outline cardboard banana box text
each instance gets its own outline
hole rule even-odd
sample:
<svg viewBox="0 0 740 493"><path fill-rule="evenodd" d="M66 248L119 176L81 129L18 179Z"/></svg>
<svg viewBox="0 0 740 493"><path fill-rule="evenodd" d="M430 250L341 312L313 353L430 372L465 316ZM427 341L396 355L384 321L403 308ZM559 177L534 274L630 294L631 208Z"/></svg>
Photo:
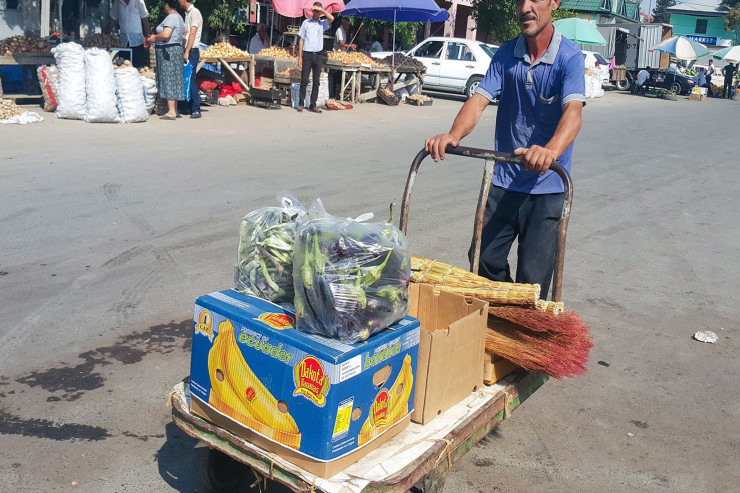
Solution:
<svg viewBox="0 0 740 493"><path fill-rule="evenodd" d="M294 314L272 303L231 290L200 296L196 301L191 369L191 411L198 414L268 450L274 452L316 474L327 477L338 469L321 463L339 460L346 467L407 425L412 411L419 342L419 323L417 319L407 317L364 342L351 344L297 331L294 327Z"/></svg>

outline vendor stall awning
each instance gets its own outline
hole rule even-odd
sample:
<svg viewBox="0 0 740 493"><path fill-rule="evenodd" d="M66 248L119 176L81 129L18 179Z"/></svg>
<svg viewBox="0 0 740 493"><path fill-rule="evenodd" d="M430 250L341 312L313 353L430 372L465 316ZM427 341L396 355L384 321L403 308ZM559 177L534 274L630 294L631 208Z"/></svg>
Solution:
<svg viewBox="0 0 740 493"><path fill-rule="evenodd" d="M316 0L273 0L273 8L280 15L294 18L304 16L308 17L312 16L310 8ZM334 13L341 12L345 6L343 0L320 0L325 10L330 13Z"/></svg>

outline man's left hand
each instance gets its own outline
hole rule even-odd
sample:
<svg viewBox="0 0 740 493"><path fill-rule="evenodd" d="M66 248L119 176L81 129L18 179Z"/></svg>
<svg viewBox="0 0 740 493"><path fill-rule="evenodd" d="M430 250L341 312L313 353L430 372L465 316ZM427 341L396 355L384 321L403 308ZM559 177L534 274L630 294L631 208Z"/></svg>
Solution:
<svg viewBox="0 0 740 493"><path fill-rule="evenodd" d="M513 154L518 156L523 155L525 163L525 168L527 171L536 172L542 174L546 172L558 156L555 151L536 145L529 148L517 148Z"/></svg>

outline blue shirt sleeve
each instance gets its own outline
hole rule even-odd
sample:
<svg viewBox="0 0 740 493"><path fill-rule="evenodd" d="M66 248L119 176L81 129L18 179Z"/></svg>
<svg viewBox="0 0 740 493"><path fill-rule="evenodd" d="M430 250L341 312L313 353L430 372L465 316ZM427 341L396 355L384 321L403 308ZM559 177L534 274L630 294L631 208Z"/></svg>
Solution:
<svg viewBox="0 0 740 493"><path fill-rule="evenodd" d="M299 37L305 40L306 38L306 27L305 20L301 25L299 31Z"/></svg>
<svg viewBox="0 0 740 493"><path fill-rule="evenodd" d="M503 78L503 66L499 56L497 55L501 52L500 48L495 54L483 79L477 88L476 93L480 94L487 98L490 102L498 97L501 91Z"/></svg>
<svg viewBox="0 0 740 493"><path fill-rule="evenodd" d="M330 30L331 25L328 21L328 19L323 19L321 20L321 24L322 26L324 31L327 31L329 28Z"/></svg>
<svg viewBox="0 0 740 493"><path fill-rule="evenodd" d="M565 63L564 75L562 79L561 89L562 105L564 105L571 101L581 101L585 102L585 65L582 57L580 53L570 57Z"/></svg>

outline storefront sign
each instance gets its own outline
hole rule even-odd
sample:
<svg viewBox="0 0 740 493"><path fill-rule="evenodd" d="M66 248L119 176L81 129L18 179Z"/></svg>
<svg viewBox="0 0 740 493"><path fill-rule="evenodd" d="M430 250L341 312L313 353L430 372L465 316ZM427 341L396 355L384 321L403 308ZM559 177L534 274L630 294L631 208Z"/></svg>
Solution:
<svg viewBox="0 0 740 493"><path fill-rule="evenodd" d="M690 39L699 43L707 45L716 45L717 43L717 38L715 37L702 36L690 35L686 35L686 38Z"/></svg>

